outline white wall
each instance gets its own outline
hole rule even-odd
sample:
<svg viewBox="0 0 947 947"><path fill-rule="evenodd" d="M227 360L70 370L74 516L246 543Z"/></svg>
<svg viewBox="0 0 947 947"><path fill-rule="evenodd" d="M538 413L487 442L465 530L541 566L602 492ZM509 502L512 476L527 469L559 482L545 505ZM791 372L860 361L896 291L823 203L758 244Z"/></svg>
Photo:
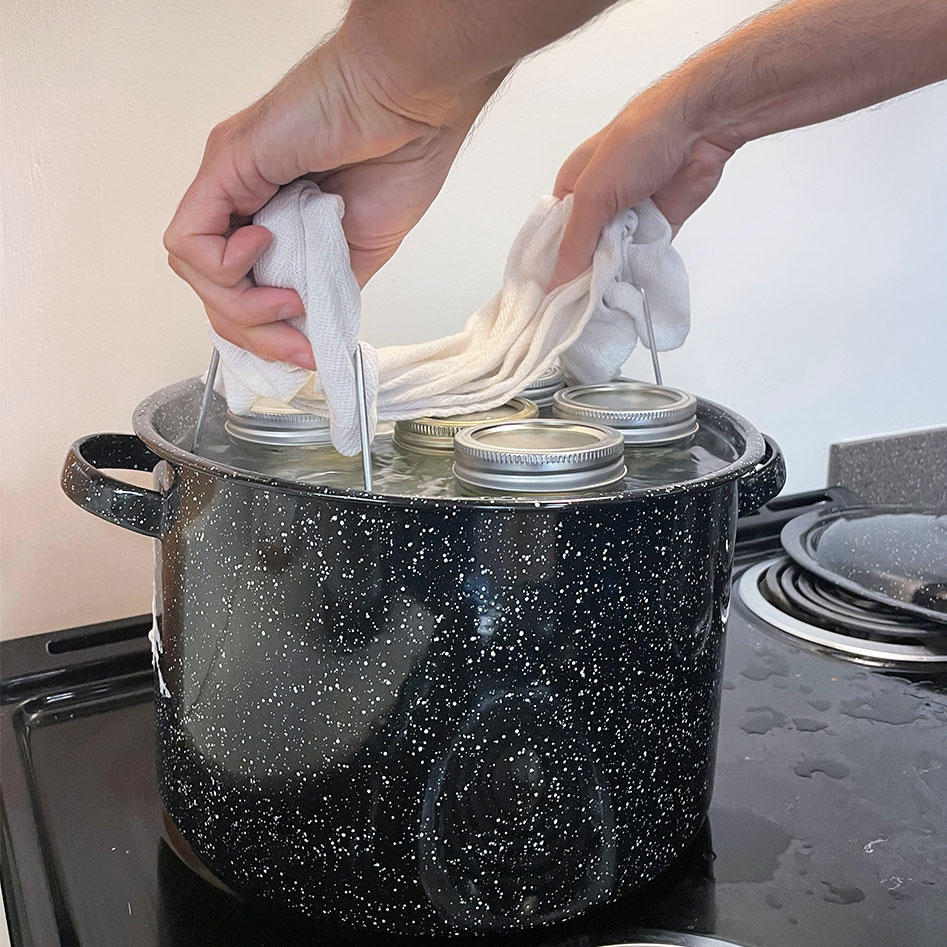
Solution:
<svg viewBox="0 0 947 947"><path fill-rule="evenodd" d="M2 449L0 457L2 635L14 636L146 611L150 603L150 543L78 511L59 493L58 469L71 439L98 430L128 430L133 406L155 387L202 370L209 352L198 303L165 267L160 235L195 168L210 126L263 91L338 17L338 5L311 0L135 3L118 0L34 0L2 8L2 133L0 139L3 227ZM829 441L946 421L947 180L947 88L936 88L849 120L749 146L732 161L719 192L678 237L692 277L694 329L684 350L664 356L666 380L728 403L778 438L787 452L793 490L823 484ZM365 337L376 343L417 341L453 330L495 289L509 239L572 147L605 122L635 91L744 17L768 5L760 0L637 0L521 67L478 131L428 216L365 293ZM634 356L631 370L646 375L647 360Z"/></svg>

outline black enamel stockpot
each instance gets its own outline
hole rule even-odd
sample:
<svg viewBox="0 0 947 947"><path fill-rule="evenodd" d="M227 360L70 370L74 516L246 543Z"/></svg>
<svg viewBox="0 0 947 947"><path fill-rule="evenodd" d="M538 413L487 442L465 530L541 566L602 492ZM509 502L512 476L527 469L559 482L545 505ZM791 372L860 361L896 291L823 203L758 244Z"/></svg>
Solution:
<svg viewBox="0 0 947 947"><path fill-rule="evenodd" d="M186 451L203 389L196 378L158 392L137 408L134 435L95 434L72 445L62 485L74 502L105 519L157 539L155 642L158 780L173 839L221 882L237 892L348 925L412 934L463 934L548 924L614 898L654 878L685 848L705 819L711 788L735 520L777 493L785 476L778 449L738 416L702 400L700 422L714 425L735 445L737 460L712 475L667 487L608 496L545 500L396 498L275 480L215 465ZM155 491L122 483L101 472L105 468L155 469Z"/></svg>

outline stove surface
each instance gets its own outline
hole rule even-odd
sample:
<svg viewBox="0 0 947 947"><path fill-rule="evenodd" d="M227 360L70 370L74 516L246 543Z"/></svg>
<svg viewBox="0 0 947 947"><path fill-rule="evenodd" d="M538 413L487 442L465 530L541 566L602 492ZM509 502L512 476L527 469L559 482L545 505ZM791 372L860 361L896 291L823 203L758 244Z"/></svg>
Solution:
<svg viewBox="0 0 947 947"><path fill-rule="evenodd" d="M688 851L658 882L618 904L543 932L504 936L503 944L543 947L602 947L613 944L664 943L706 947L709 937L756 947L940 947L947 927L947 672L939 664L893 673L791 637L754 615L734 596L728 629L725 680L715 791L709 820ZM3 888L13 945L232 947L408 943L307 922L239 901L201 880L180 862L164 838L154 778L149 617L2 643ZM778 555L777 525L825 497L809 495L777 500L763 517L741 523L738 572Z"/></svg>

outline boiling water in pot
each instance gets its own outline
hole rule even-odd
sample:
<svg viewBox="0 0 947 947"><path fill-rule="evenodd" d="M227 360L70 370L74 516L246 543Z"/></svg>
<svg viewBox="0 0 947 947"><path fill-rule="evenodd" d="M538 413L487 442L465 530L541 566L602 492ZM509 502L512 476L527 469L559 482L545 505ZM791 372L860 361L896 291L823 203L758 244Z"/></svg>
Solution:
<svg viewBox="0 0 947 947"><path fill-rule="evenodd" d="M208 460L260 475L333 488L362 489L361 457L343 457L329 447L271 447L232 440L224 428L222 411L209 418L199 453ZM611 486L591 491L599 496L674 484L710 474L732 463L739 456L736 447L714 428L703 425L690 440L680 444L650 447L631 446L625 450L626 476ZM372 448L373 492L383 495L453 498L470 498L474 494L457 481L452 472L453 454L449 450L440 455L412 453L393 443L390 425L381 425Z"/></svg>

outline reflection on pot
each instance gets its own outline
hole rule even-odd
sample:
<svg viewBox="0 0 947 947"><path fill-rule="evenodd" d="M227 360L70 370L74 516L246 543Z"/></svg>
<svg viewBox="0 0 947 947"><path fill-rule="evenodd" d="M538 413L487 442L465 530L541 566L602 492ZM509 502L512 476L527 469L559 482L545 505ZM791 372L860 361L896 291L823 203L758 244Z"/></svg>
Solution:
<svg viewBox="0 0 947 947"><path fill-rule="evenodd" d="M367 943L364 931L347 930L324 919L314 922L300 916L237 897L193 872L163 840L159 847L157 869L159 892L157 926L159 947L272 947L355 947ZM521 932L515 936L518 944L548 947L575 947L579 945L632 942L643 929L716 931L717 927L713 865L714 858L709 825L705 823L691 844L664 874L646 887L607 906L534 935ZM419 944L419 940L391 937L374 931L370 936L373 947L402 947ZM478 937L476 947L509 947L509 933ZM444 944L441 939L427 944Z"/></svg>
<svg viewBox="0 0 947 947"><path fill-rule="evenodd" d="M556 717L554 701L547 691L497 692L484 697L451 746L431 772L424 795L419 843L422 884L436 911L476 930L521 927L526 919L539 924L576 913L611 894L616 876L615 820L612 803L588 747L571 735Z"/></svg>

